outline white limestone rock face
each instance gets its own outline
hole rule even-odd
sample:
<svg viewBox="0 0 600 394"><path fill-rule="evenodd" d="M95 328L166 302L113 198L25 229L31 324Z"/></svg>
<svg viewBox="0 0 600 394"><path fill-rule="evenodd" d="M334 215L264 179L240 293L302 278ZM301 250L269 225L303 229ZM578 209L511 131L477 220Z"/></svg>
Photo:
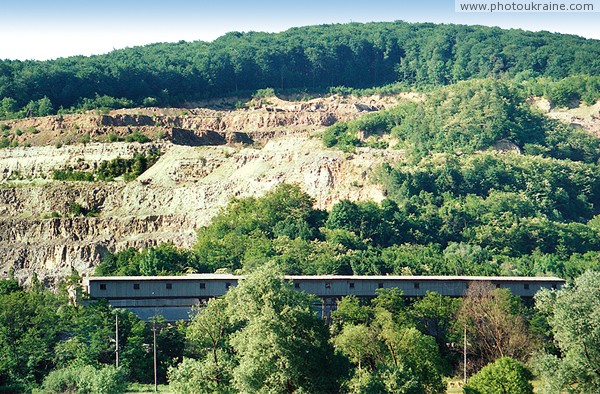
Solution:
<svg viewBox="0 0 600 394"><path fill-rule="evenodd" d="M393 101L363 100L366 104L354 105L358 100L330 98L297 103L274 100L269 107L220 113L205 109L189 110L184 117L175 109L124 110L106 115L77 115L23 120L19 127L36 127L42 131L31 137L32 146L0 150L0 278L13 269L19 281L28 282L34 272L49 284L71 273L72 268L83 274L90 274L107 251L118 251L128 247L142 248L170 241L180 247L190 247L195 243L197 229L210 223L211 218L234 197L259 196L281 183L297 183L315 199L317 208L327 209L341 199L381 201L384 197L381 188L372 182L370 174L384 162L393 162L404 156L402 151L361 148L352 154L324 148L318 133L337 119L348 119L370 110L392 105ZM163 152L158 162L134 181L88 182L61 182L52 180L53 170L69 168L84 171L94 170L103 160L132 157L137 154L157 149ZM188 145L175 144L168 139L141 144L134 142L94 142L94 138L110 132L121 133L127 128L148 132L166 126L181 127L190 139ZM67 145L53 144L66 133L85 132L92 134L92 143ZM74 203L98 213L91 217L74 216L69 212Z"/></svg>

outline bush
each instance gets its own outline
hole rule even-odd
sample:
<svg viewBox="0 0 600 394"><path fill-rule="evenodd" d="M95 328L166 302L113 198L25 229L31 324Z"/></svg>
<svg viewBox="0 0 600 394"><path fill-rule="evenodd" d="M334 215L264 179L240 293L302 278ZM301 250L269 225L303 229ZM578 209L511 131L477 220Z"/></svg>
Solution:
<svg viewBox="0 0 600 394"><path fill-rule="evenodd" d="M186 358L176 367L170 367L168 371L169 389L173 392L177 394L214 393L220 393L224 394L236 392L230 383L231 377L229 372L232 366L224 353L219 350L217 357L221 370L219 370L219 365L215 364L212 357L207 357L204 361ZM214 379L215 374L221 374L221 383L215 382Z"/></svg>
<svg viewBox="0 0 600 394"><path fill-rule="evenodd" d="M353 127L353 125L346 122L338 122L326 129L322 137L325 146L329 148L334 146L346 152L353 151L356 147L360 146L360 140L357 134L357 129Z"/></svg>
<svg viewBox="0 0 600 394"><path fill-rule="evenodd" d="M85 366L73 366L62 369L52 371L46 377L43 382L42 388L44 393L66 393L99 394L116 394L125 392L127 386L124 371L111 366L106 366L100 369L96 369L91 366L87 365Z"/></svg>
<svg viewBox="0 0 600 394"><path fill-rule="evenodd" d="M266 88L264 89L260 89L255 92L253 96L254 99L261 99L275 96L275 92L273 88Z"/></svg>
<svg viewBox="0 0 600 394"><path fill-rule="evenodd" d="M75 171L71 169L67 169L63 170L53 170L52 179L62 181L81 181L94 182L94 174L89 172L81 171Z"/></svg>
<svg viewBox="0 0 600 394"><path fill-rule="evenodd" d="M69 207L69 212L74 216L86 216L84 215L88 212L87 211L81 204L77 203L72 203Z"/></svg>
<svg viewBox="0 0 600 394"><path fill-rule="evenodd" d="M127 383L125 379L125 375L122 369L115 368L114 366L107 366L95 372L92 382L92 388L91 392L95 394L111 394L124 393L127 387Z"/></svg>
<svg viewBox="0 0 600 394"><path fill-rule="evenodd" d="M145 143L151 141L150 138L136 130L131 134L125 137L125 141L128 142L134 142Z"/></svg>
<svg viewBox="0 0 600 394"><path fill-rule="evenodd" d="M77 392L80 386L80 379L84 376L90 375L87 370L94 368L90 366L85 366L83 367L70 367L52 371L46 377L43 382L43 392L50 393L58 393Z"/></svg>
<svg viewBox="0 0 600 394"><path fill-rule="evenodd" d="M466 394L533 394L533 387L530 382L532 375L530 371L520 362L508 357L502 357L494 362L493 364L489 364L483 368L469 379L468 383L464 388Z"/></svg>
<svg viewBox="0 0 600 394"><path fill-rule="evenodd" d="M118 157L109 161L102 161L95 172L96 175L99 180L112 180L117 177L122 176L125 181L130 181L135 179L154 164L159 159L160 151L152 149L147 153L136 154L132 159L125 159Z"/></svg>

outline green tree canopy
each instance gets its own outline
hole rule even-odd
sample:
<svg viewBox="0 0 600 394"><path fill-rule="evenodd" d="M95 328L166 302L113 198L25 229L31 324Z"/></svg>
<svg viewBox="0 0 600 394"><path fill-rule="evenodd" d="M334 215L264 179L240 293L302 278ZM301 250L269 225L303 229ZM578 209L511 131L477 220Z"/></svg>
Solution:
<svg viewBox="0 0 600 394"><path fill-rule="evenodd" d="M530 371L519 361L506 357L502 357L491 364L487 365L469 379L468 384L464 387L465 393L470 394L533 394L533 387L530 381L533 377Z"/></svg>
<svg viewBox="0 0 600 394"><path fill-rule="evenodd" d="M543 290L535 296L536 306L542 313L546 315L557 345L561 353L560 357L549 354L540 357L537 362L538 370L543 379L545 392L559 392L567 389L577 393L597 393L600 389L600 272L594 271L587 271L571 284L557 291Z"/></svg>

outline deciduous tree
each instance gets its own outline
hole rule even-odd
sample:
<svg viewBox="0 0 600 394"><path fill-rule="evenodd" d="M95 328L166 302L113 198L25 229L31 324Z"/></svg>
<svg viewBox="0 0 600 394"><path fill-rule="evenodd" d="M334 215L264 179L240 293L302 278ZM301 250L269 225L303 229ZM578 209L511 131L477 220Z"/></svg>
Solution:
<svg viewBox="0 0 600 394"><path fill-rule="evenodd" d="M560 357L548 354L538 358L537 367L544 383L544 390L548 393L561 392L567 389L571 392L590 394L600 392L600 272L588 271L576 279L574 283L566 286L558 291L542 290L535 296L536 306L546 316L561 354Z"/></svg>

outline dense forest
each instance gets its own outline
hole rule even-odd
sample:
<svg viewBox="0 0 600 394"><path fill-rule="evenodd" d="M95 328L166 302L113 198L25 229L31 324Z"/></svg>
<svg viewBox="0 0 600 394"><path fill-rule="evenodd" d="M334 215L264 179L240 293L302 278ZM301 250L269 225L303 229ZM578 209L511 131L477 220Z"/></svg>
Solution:
<svg viewBox="0 0 600 394"><path fill-rule="evenodd" d="M42 116L65 110L125 107L129 106L182 105L193 100L251 92L268 87L284 90L290 89L320 91L335 87L363 88L401 82L406 87L438 86L473 78L502 77L560 79L577 74L600 76L600 46L598 41L575 36L475 26L394 23L327 25L295 28L276 34L253 32L245 33L231 32L211 42L182 42L171 44L157 44L114 51L105 55L63 58L49 61L17 61L5 60L0 62L0 117L29 116Z"/></svg>
<svg viewBox="0 0 600 394"><path fill-rule="evenodd" d="M259 197L234 199L198 232L196 245L188 250L165 244L139 250L133 248L106 254L95 275L177 275L192 272L233 272L247 277L222 298L209 301L189 323L170 324L157 318L158 379L176 393L445 393L447 380L462 373L461 340L468 339L466 393L533 393L532 379L537 376L542 392L599 393L600 382L600 142L595 136L544 116L527 102L530 96L546 96L553 105L594 104L600 97L600 46L598 41L563 35L491 28L397 22L304 27L280 33L230 33L212 42L161 44L115 51L106 55L39 62L0 61L0 118L49 115L57 112L134 106L181 105L193 100L251 92L268 87L280 90L332 91L337 93L421 89L422 100L401 102L398 106L328 127L322 134L323 146L352 154L360 147L404 150L405 159L372 169L371 182L379 184L387 197L380 202L340 200L329 212L314 208L314 199L295 184L282 184ZM152 383L152 325L105 303L72 303L80 278L76 271L51 293L34 278L26 289L11 277L0 280L0 392L77 393L124 393L128 383ZM474 284L461 300L430 293L420 299L406 300L398 290L384 289L374 300L343 298L327 324L315 314L313 297L294 290L283 274L430 275L558 275L569 282L562 290L538 292L534 300L523 301L506 290ZM54 179L70 182L134 178L157 160L155 154L106 161L93 173L68 170L53 173ZM115 367L115 318L119 316L119 368Z"/></svg>

